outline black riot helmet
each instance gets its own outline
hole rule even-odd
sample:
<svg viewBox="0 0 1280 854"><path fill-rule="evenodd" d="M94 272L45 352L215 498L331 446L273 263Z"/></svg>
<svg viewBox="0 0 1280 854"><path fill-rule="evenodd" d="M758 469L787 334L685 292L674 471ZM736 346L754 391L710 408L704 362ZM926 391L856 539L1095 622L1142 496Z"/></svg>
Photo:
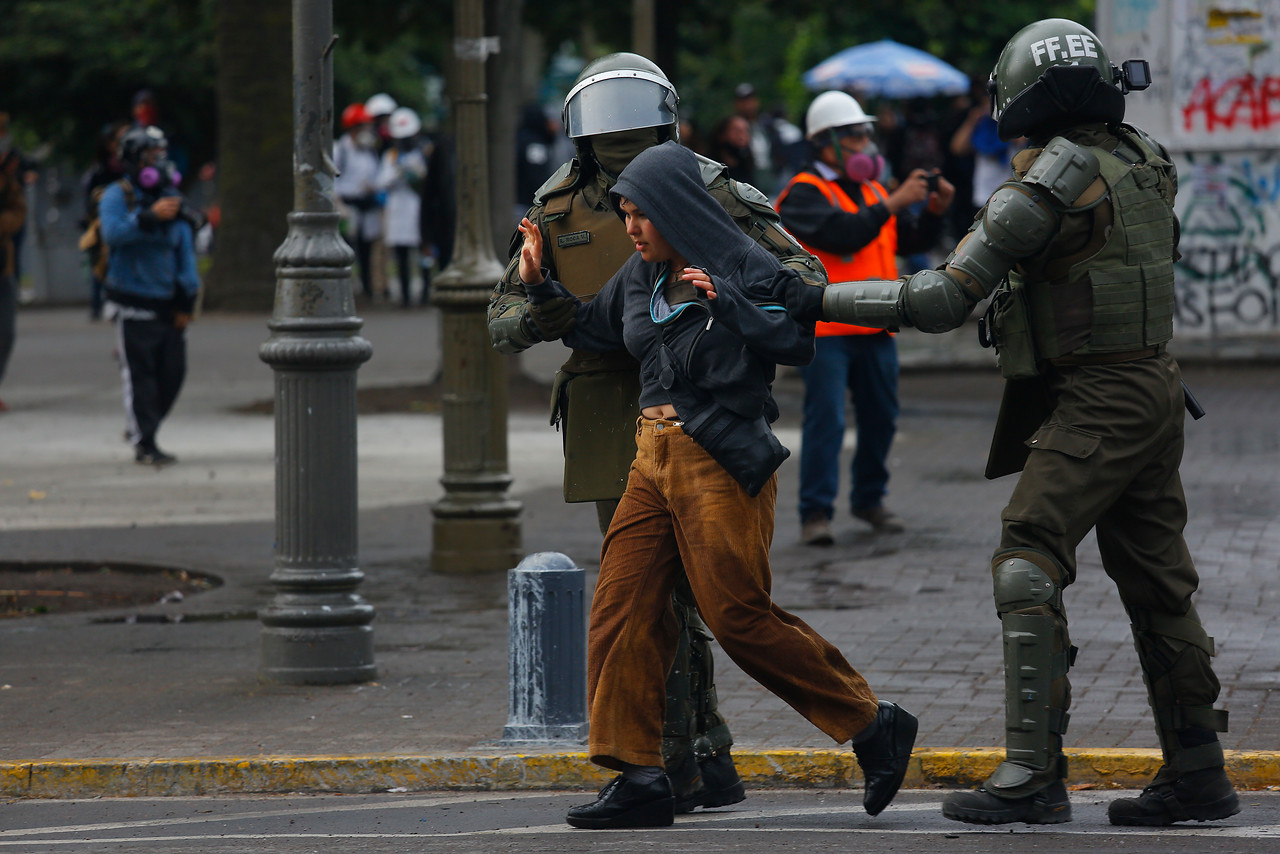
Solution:
<svg viewBox="0 0 1280 854"><path fill-rule="evenodd" d="M1117 123L1123 120L1125 109L1124 94L1150 85L1149 65L1143 60L1131 60L1115 68L1098 37L1081 23L1057 18L1038 21L1023 28L1006 43L991 75L989 89L999 137L1007 141L1021 136L1044 137L1076 125L1099 122Z"/></svg>
<svg viewBox="0 0 1280 854"><path fill-rule="evenodd" d="M675 88L656 64L638 54L623 52L606 55L590 62L579 74L565 99L562 115L565 132L573 141L581 157L589 146L591 137L650 128L657 128L657 143L679 139L677 105L679 100Z"/></svg>

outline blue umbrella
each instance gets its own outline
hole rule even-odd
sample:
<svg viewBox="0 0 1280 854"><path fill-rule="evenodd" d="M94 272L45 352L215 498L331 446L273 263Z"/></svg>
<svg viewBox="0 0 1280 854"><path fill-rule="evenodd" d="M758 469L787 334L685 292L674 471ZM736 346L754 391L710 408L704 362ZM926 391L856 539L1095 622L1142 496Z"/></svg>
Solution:
<svg viewBox="0 0 1280 854"><path fill-rule="evenodd" d="M803 82L810 90L821 91L832 89L851 90L861 95L891 98L906 98L961 94L969 89L968 75L945 62L921 50L886 39L845 49L812 68L803 75Z"/></svg>

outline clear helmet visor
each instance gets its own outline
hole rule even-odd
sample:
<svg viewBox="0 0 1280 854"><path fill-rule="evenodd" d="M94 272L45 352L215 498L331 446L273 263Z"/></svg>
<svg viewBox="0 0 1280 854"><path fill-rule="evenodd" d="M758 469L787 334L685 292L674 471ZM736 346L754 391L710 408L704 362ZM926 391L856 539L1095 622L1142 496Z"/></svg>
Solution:
<svg viewBox="0 0 1280 854"><path fill-rule="evenodd" d="M588 78L576 85L566 98L564 116L566 135L573 138L651 127L674 125L677 120L676 106L678 99L668 83L649 73L637 71L610 71Z"/></svg>

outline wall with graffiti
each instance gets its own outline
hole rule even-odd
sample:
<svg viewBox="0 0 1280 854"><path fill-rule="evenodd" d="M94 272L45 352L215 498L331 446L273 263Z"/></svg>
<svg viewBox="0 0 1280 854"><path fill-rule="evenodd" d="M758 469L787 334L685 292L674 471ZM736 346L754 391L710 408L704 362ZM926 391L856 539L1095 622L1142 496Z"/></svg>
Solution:
<svg viewBox="0 0 1280 854"><path fill-rule="evenodd" d="M1099 0L1096 27L1115 64L1132 57L1150 60L1155 82L1149 91L1128 95L1126 120L1145 128L1168 146L1178 166L1180 179L1177 209L1182 223L1182 261L1177 265L1178 333L1183 336L1224 337L1280 333L1280 0L1173 0Z"/></svg>
<svg viewBox="0 0 1280 854"><path fill-rule="evenodd" d="M1179 302L1176 317L1180 333L1218 336L1235 334L1280 333L1280 151L1262 152L1189 152L1175 158L1179 169L1180 183L1177 207L1182 226L1182 259L1176 269Z"/></svg>

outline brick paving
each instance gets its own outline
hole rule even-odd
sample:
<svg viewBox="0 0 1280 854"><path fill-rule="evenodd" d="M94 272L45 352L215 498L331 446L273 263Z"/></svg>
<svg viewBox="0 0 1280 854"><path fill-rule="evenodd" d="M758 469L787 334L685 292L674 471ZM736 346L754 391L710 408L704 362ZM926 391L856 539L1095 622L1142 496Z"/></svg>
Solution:
<svg viewBox="0 0 1280 854"><path fill-rule="evenodd" d="M270 372L242 349L266 338L265 319L214 317L193 329L192 387L167 429L183 462L169 472L138 472L118 440L117 390L104 328L85 333L78 313L43 312L20 319L19 348L6 380L4 426L29 442L25 450L10 443L0 490L0 544L7 559L116 559L179 566L217 574L226 584L182 603L132 611L182 613L184 623L93 622L94 615L41 617L0 622L0 759L493 752L506 719L506 592L504 575L444 576L430 571L431 500L440 493L438 415L380 415L361 420L362 497L361 530L362 595L378 609L374 642L380 676L375 684L316 688L259 684L256 608L267 602L272 540L270 418L225 413L270 394ZM843 512L836 516L836 546L819 550L798 545L795 456L782 467L774 553L775 597L837 644L883 697L897 700L920 715L922 747L988 747L1002 744L1000 645L987 568L1012 478L989 482L981 477L1001 384L990 368L918 370L903 374L901 431L893 453L890 505L909 526L903 535L875 536ZM1187 537L1204 581L1196 606L1218 645L1217 667L1232 722L1227 748L1270 750L1280 743L1280 659L1274 631L1280 558L1280 371L1273 365L1197 366L1185 372L1210 417L1190 423L1183 473L1191 514ZM1078 581L1065 594L1073 642L1079 646L1068 747L1156 747L1127 622L1090 538L1080 548ZM517 412L512 417L513 494L522 501L525 551L564 551L594 576L600 543L592 507L560 503L554 435L539 412ZM826 738L718 655L719 697L740 748L830 747ZM417 345L431 314L371 314L365 331L376 351L360 382L419 382L439 365ZM785 373L778 382L784 444L798 448L799 381ZM124 508L102 507L114 476L129 489ZM57 486L32 510L41 476ZM41 436L58 445L57 458L39 456ZM170 516L126 512L154 505Z"/></svg>

